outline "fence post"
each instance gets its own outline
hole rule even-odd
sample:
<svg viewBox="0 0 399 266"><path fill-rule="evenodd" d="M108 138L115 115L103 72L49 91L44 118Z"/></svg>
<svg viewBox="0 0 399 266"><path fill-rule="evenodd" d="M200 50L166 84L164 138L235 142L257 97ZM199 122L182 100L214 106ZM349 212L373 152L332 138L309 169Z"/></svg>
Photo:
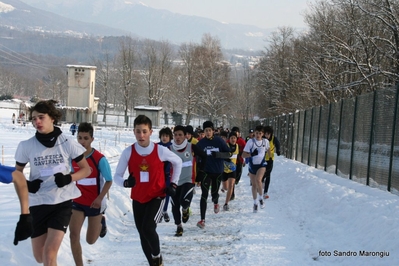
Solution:
<svg viewBox="0 0 399 266"><path fill-rule="evenodd" d="M308 164L310 167L310 158L311 152L312 136L313 121L314 117L314 107L312 107L311 117L309 138L308 155Z"/></svg>
<svg viewBox="0 0 399 266"><path fill-rule="evenodd" d="M390 191L391 191L391 183L392 175L393 161L395 144L396 128L396 121L398 117L398 113L399 95L399 83L397 83L396 88L396 93L395 106L393 122L392 131L391 148L390 153L389 170L388 181L388 185L387 190Z"/></svg>
<svg viewBox="0 0 399 266"><path fill-rule="evenodd" d="M358 96L355 97L355 102L353 119L353 123L352 138L351 148L350 165L350 170L349 179L352 180L353 172L353 167L354 149L355 144L356 126L356 122L358 102Z"/></svg>
<svg viewBox="0 0 399 266"><path fill-rule="evenodd" d="M320 109L319 112L319 119L318 126L317 141L316 152L315 167L317 170L318 166L318 158L319 146L320 136L321 124L322 118L321 120L322 112L322 106L320 106L319 109Z"/></svg>
<svg viewBox="0 0 399 266"><path fill-rule="evenodd" d="M297 160L298 154L298 150L299 134L299 130L300 126L299 128L300 118L300 112L298 112L297 127L297 138L296 145L295 156L295 160Z"/></svg>
<svg viewBox="0 0 399 266"><path fill-rule="evenodd" d="M304 111L304 120L303 124L302 137L302 142L301 157L301 161L303 164L304 160L304 142L306 127L306 123L307 113L305 109Z"/></svg>
<svg viewBox="0 0 399 266"><path fill-rule="evenodd" d="M368 187L370 183L370 177L371 159L372 150L374 127L375 113L376 99L377 91L374 91L373 94L373 102L371 120L370 136L369 143L368 159L367 172L367 176L366 183Z"/></svg>
<svg viewBox="0 0 399 266"><path fill-rule="evenodd" d="M338 136L337 147L336 164L335 174L338 175L339 161L340 147L341 137L342 127L343 109L343 101L341 98L340 104L341 102L340 111L340 116L339 125Z"/></svg>
<svg viewBox="0 0 399 266"><path fill-rule="evenodd" d="M331 103L327 106L329 106L328 121L327 128L326 145L325 160L324 171L327 171L328 157L329 140L330 133L331 117Z"/></svg>

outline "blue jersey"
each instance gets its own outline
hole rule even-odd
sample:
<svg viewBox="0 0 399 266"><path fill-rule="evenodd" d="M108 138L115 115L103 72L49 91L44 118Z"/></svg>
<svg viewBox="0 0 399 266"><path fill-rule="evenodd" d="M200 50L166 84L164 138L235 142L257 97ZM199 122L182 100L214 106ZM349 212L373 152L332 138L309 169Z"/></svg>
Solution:
<svg viewBox="0 0 399 266"><path fill-rule="evenodd" d="M218 152L230 152L230 149L222 138L217 136L214 136L214 137L210 139L206 138L201 139L196 145L208 155L205 166L204 171L208 173L216 174L220 174L224 172L224 159L218 158L213 158L211 151Z"/></svg>

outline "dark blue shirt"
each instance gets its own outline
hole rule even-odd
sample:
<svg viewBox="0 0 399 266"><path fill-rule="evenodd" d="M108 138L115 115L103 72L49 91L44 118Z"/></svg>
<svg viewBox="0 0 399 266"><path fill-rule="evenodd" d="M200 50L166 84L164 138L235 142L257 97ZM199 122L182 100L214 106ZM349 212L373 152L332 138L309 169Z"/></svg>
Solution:
<svg viewBox="0 0 399 266"><path fill-rule="evenodd" d="M206 138L206 137L202 139L196 144L198 148L199 148L205 152L206 152L208 156L206 162L204 170L205 172L215 174L220 174L224 172L224 159L216 158L212 157L211 151L220 152L230 152L230 148L228 147L226 142L220 137L216 136L214 136L214 137L210 139Z"/></svg>

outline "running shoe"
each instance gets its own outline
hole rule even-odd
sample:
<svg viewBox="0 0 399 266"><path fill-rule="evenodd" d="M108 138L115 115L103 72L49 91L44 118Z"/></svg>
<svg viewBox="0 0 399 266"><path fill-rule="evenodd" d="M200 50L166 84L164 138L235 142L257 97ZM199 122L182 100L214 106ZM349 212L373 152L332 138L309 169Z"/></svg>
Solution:
<svg viewBox="0 0 399 266"><path fill-rule="evenodd" d="M162 255L158 256L160 257L153 257L152 260L152 265L155 266L163 266L164 264L163 265Z"/></svg>
<svg viewBox="0 0 399 266"><path fill-rule="evenodd" d="M170 220L170 218L167 212L165 212L163 213L163 217L165 221L165 222L169 222Z"/></svg>
<svg viewBox="0 0 399 266"><path fill-rule="evenodd" d="M183 232L183 227L181 226L177 226L177 230L176 231L175 236L178 237L182 236Z"/></svg>
<svg viewBox="0 0 399 266"><path fill-rule="evenodd" d="M225 211L229 211L229 205L228 204L224 204L223 209Z"/></svg>
<svg viewBox="0 0 399 266"><path fill-rule="evenodd" d="M197 223L197 227L201 228L202 229L206 228L205 227L205 220L202 220Z"/></svg>
<svg viewBox="0 0 399 266"><path fill-rule="evenodd" d="M100 237L102 238L106 235L107 231L106 221L105 220L105 216L102 216L101 222L102 226L100 233Z"/></svg>
<svg viewBox="0 0 399 266"><path fill-rule="evenodd" d="M220 208L219 209L219 204L214 204L214 213L218 214L217 213L219 212Z"/></svg>
<svg viewBox="0 0 399 266"><path fill-rule="evenodd" d="M263 209L265 206L263 199L259 200L259 201L261 209Z"/></svg>
<svg viewBox="0 0 399 266"><path fill-rule="evenodd" d="M185 223L189 220L190 214L190 210L188 207L185 211L183 208L182 213L182 222Z"/></svg>
<svg viewBox="0 0 399 266"><path fill-rule="evenodd" d="M264 199L268 199L269 197L267 193L264 193L263 197Z"/></svg>
<svg viewBox="0 0 399 266"><path fill-rule="evenodd" d="M258 209L258 205L256 204L254 204L253 208L253 212L256 213L257 213Z"/></svg>

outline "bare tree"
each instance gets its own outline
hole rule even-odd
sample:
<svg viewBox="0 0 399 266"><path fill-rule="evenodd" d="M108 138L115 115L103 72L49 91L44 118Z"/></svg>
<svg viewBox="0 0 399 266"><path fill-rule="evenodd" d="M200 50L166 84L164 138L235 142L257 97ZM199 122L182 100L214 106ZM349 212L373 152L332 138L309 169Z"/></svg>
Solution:
<svg viewBox="0 0 399 266"><path fill-rule="evenodd" d="M121 41L117 64L117 70L119 75L120 83L119 85L122 90L123 103L124 109L124 121L127 127L129 124L128 117L128 113L129 107L132 108L134 104L133 101L133 97L135 93L135 77L134 73L137 61L137 46L137 41L129 37L127 37Z"/></svg>
<svg viewBox="0 0 399 266"><path fill-rule="evenodd" d="M142 71L141 76L143 78L148 90L148 104L153 106L157 106L161 104L165 96L169 92L170 86L170 82L168 79L172 69L172 50L170 44L166 41L158 42L151 40L145 40L140 53L140 62Z"/></svg>
<svg viewBox="0 0 399 266"><path fill-rule="evenodd" d="M198 92L200 101L198 106L211 120L220 119L223 114L222 111L228 103L231 90L230 79L230 67L228 62L223 61L223 56L221 50L220 41L208 34L205 34L202 39L202 42L200 46L196 47L194 54L195 83L194 87Z"/></svg>

